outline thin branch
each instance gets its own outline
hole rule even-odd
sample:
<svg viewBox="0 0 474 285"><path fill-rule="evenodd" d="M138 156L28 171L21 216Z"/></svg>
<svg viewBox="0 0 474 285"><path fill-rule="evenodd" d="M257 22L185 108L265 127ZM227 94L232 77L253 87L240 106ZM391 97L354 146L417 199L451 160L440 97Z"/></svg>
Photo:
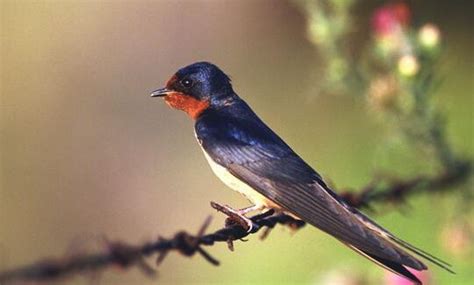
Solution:
<svg viewBox="0 0 474 285"><path fill-rule="evenodd" d="M210 234L204 234L212 219L207 218L196 235L183 231L179 232L169 239L160 237L156 241L134 246L121 242L112 242L108 244L108 249L103 253L75 256L67 259L45 260L15 269L0 272L0 284L21 280L30 280L40 281L51 280L84 272L98 272L114 265L124 268L138 267L146 274L151 276L155 275L155 270L146 262L144 258L157 254L157 266L161 263L170 251L175 251L187 256L192 256L197 253L212 265L219 265L219 261L210 255L202 246L211 246L218 242L226 242L231 250L233 249L233 241L240 240L263 229L262 238L268 235L269 230L273 228L278 224L298 229L304 226L304 222L282 213L275 214L272 210L250 218L253 224L251 231L247 232L239 223L229 223L224 227ZM426 193L439 192L451 189L455 186L464 182L471 176L472 166L470 162L461 162L456 168L434 177L420 176L408 180L387 182L385 187L376 186L381 183L373 183L356 192L344 192L340 195L346 200L348 204L358 208L368 208L372 203L393 202L402 202L409 196L419 193Z"/></svg>

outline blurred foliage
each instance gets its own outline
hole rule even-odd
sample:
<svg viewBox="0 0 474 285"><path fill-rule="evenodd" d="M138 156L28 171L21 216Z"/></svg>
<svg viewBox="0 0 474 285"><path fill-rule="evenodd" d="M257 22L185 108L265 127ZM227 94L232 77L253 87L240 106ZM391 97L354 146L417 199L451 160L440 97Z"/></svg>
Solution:
<svg viewBox="0 0 474 285"><path fill-rule="evenodd" d="M405 1L388 1L374 10L371 17L372 35L365 48L367 52L358 58L356 62L351 61L345 42L351 29L351 9L355 2L347 0L303 0L296 2L305 12L307 18L308 36L326 62L325 72L328 76L323 81L323 86L331 92L335 92L365 97L374 111L383 118L385 124L395 126L411 145L416 146L430 157L433 152L436 163L445 170L455 169L471 161L464 161L457 157L446 139L444 119L433 98L434 90L441 82L440 76L436 74L436 64L442 49L441 31L435 24L426 23L419 27L412 25L412 11ZM353 66L354 70L349 70L348 66Z"/></svg>
<svg viewBox="0 0 474 285"><path fill-rule="evenodd" d="M324 74L323 87L331 91L340 92L346 92L351 89L347 89L348 85L355 82L352 81L353 65L348 55L347 36L350 30L352 24L351 17L351 8L356 1L350 0L330 0L326 1L296 0L295 2L305 13L307 20L307 31L309 40L316 46L324 59L326 64Z"/></svg>
<svg viewBox="0 0 474 285"><path fill-rule="evenodd" d="M472 168L472 160L454 151L452 146L447 140L445 118L439 110L434 96L436 89L442 82L443 75L438 75L437 62L443 50L442 33L434 23L413 24L415 16L407 1L383 1L371 12L371 37L364 43L365 51L360 57L352 58L346 43L351 32L353 22L351 11L357 3L349 0L302 0L294 2L304 11L307 18L307 31L309 40L313 43L324 60L326 77L321 82L324 89L329 93L350 94L359 98L365 98L373 114L377 115L381 123L394 131L410 147L415 149L419 158L425 161L427 168L419 172L461 173L468 171L460 177L465 182L455 186L460 189L456 193L458 207L452 215L454 226L446 226L444 241L452 251L469 255L473 253L472 244L474 240L473 203ZM370 187L384 189L386 181L379 179ZM402 284L403 280L388 280L386 284ZM427 280L425 284L436 284ZM363 281L354 284L365 284Z"/></svg>

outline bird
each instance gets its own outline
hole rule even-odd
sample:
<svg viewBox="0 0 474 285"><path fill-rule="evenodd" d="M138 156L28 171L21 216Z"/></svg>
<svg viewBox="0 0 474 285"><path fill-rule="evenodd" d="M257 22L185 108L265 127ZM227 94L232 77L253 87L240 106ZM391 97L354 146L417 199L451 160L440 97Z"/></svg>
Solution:
<svg viewBox="0 0 474 285"><path fill-rule="evenodd" d="M166 82L164 87L151 92L151 97L162 97L169 107L184 111L194 122L194 130L195 136L213 172L230 188L241 193L251 202L251 206L236 210L226 205L221 206L238 218L249 231L253 223L245 215L253 211L271 210L288 214L313 226L332 236L353 250L384 268L409 280L415 284L423 284L408 268L418 271L426 270L427 266L415 255L419 256L453 273L449 264L397 237L358 210L350 206L327 185L321 176L308 164L268 126L261 120L245 101L238 96L234 91L230 77L214 64L205 61L193 63L180 69Z"/></svg>

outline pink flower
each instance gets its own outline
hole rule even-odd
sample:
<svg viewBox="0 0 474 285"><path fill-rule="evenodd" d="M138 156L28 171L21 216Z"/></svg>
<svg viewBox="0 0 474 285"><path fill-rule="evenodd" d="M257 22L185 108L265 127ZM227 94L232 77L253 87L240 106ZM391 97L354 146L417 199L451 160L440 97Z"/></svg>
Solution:
<svg viewBox="0 0 474 285"><path fill-rule="evenodd" d="M405 278L395 274L388 271L386 271L384 284L389 285L413 285L413 282ZM430 274L426 271L417 271L409 269L408 270L416 276L423 284L424 285L432 285L435 284L431 282Z"/></svg>
<svg viewBox="0 0 474 285"><path fill-rule="evenodd" d="M391 3L384 5L380 8L376 9L372 17L372 26L377 36L384 36L391 35L396 32L401 28L409 24L410 20L410 11L406 3L402 2L397 2L395 3Z"/></svg>

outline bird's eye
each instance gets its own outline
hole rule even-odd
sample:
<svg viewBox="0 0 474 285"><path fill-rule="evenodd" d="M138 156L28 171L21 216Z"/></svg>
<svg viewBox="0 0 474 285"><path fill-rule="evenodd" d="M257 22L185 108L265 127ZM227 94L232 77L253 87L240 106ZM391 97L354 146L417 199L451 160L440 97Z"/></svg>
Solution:
<svg viewBox="0 0 474 285"><path fill-rule="evenodd" d="M191 79L186 78L186 79L181 80L181 83L183 87L188 88L192 87L194 83Z"/></svg>

